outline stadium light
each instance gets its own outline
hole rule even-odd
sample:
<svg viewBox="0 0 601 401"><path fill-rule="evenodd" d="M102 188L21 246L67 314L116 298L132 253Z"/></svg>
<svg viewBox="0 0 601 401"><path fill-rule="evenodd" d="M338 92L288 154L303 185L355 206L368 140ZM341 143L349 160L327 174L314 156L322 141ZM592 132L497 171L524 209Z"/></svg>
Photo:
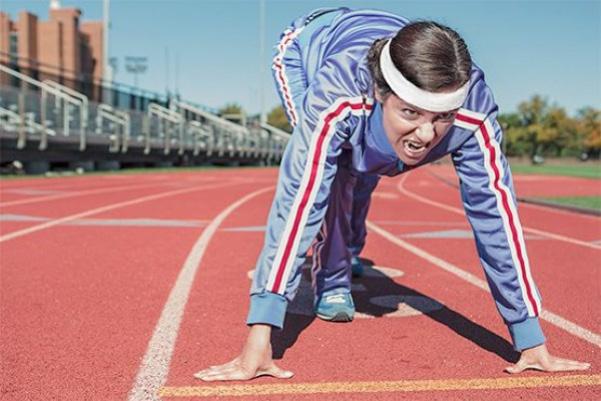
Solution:
<svg viewBox="0 0 601 401"><path fill-rule="evenodd" d="M134 86L138 89L138 75L146 72L147 68L147 57L127 56L125 58L127 72L134 74Z"/></svg>

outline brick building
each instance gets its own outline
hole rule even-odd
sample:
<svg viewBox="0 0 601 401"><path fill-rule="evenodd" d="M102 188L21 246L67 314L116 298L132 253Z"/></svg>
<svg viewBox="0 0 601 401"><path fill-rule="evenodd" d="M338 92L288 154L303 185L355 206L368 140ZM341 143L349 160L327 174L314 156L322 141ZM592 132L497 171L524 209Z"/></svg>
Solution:
<svg viewBox="0 0 601 401"><path fill-rule="evenodd" d="M76 8L61 8L57 1L53 1L50 8L48 21L40 21L37 16L27 11L20 11L15 21L11 20L8 14L0 12L0 63L14 67L26 74L39 79L52 79L63 83L76 89L81 88L81 82L89 83L100 80L103 76L103 26L102 21L80 21L81 11Z"/></svg>

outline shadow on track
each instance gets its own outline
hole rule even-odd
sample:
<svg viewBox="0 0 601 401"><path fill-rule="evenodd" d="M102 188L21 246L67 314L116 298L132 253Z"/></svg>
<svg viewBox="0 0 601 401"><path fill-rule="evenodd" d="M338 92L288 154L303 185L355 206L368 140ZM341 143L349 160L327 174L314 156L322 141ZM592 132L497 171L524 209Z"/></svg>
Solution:
<svg viewBox="0 0 601 401"><path fill-rule="evenodd" d="M479 347L498 356L507 362L514 363L519 359L519 353L515 351L510 343L502 337L469 319L427 295L398 283L382 272L374 268L374 261L362 259L366 268L364 277L357 279L353 279L353 286L362 286L361 291L353 290L353 296L357 312L376 318L380 318L398 311L397 305L402 304L403 309L425 315L437 322L446 326L458 335L472 342ZM283 330L273 330L271 339L274 359L281 359L288 348L292 347L302 333L315 319L313 312L313 291L311 287L310 264L303 267L303 275L296 298L289 306L285 321ZM399 326L411 323L407 320L396 322ZM348 330L353 330L350 324Z"/></svg>

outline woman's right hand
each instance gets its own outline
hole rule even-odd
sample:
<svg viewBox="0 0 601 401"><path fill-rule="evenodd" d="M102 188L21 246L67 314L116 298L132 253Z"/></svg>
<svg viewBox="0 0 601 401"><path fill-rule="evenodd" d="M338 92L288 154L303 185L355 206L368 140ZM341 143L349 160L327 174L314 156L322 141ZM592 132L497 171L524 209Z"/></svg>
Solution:
<svg viewBox="0 0 601 401"><path fill-rule="evenodd" d="M246 343L240 355L231 361L222 365L213 366L195 373L194 377L206 381L250 380L256 377L267 375L278 378L287 379L293 376L292 372L283 370L276 365L272 358L272 351L270 342L271 330L271 326L258 324L251 327Z"/></svg>

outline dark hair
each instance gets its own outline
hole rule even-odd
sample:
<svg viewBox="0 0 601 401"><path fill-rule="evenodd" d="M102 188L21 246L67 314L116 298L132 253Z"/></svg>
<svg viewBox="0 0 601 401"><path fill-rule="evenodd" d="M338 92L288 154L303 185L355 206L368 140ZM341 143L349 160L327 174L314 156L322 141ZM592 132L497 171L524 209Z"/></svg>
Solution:
<svg viewBox="0 0 601 401"><path fill-rule="evenodd" d="M431 21L421 21L411 23L400 29L391 42L391 58L397 69L412 83L421 89L432 92L438 92L456 89L469 81L472 62L467 46L459 34L450 28ZM368 66L374 82L375 88L383 99L391 93L391 89L384 79L380 67L380 55L387 39L379 39L373 43L368 53Z"/></svg>

